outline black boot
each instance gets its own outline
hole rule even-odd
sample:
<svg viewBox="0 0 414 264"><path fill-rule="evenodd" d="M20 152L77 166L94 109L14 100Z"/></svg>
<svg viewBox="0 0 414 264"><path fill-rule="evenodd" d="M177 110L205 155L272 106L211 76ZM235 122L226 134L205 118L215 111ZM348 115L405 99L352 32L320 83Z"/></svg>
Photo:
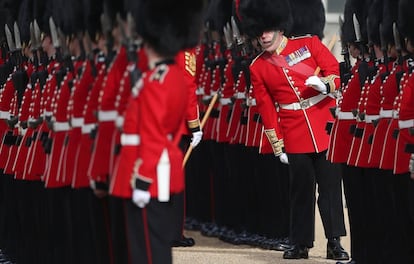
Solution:
<svg viewBox="0 0 414 264"><path fill-rule="evenodd" d="M356 264L358 263L354 260L351 260L347 262L341 262L339 261L335 263L337 264Z"/></svg>
<svg viewBox="0 0 414 264"><path fill-rule="evenodd" d="M177 240L173 241L172 247L190 247L195 245L195 242L193 238L189 237L182 236L181 240Z"/></svg>
<svg viewBox="0 0 414 264"><path fill-rule="evenodd" d="M308 247L300 245L293 245L292 247L284 252L283 257L285 259L308 259Z"/></svg>
<svg viewBox="0 0 414 264"><path fill-rule="evenodd" d="M341 245L340 242L340 238L331 238L333 239L329 239L327 245L327 259L340 260L349 260L349 256L348 254Z"/></svg>

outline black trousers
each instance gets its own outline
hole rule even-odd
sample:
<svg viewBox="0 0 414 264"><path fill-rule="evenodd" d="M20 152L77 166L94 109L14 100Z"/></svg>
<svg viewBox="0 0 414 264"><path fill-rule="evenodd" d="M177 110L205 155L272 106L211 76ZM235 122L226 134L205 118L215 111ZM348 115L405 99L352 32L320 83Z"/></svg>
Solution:
<svg viewBox="0 0 414 264"><path fill-rule="evenodd" d="M373 214L373 194L371 188L372 184L370 179L364 172L365 170L359 167L349 166L345 164L341 164L345 198L346 199L348 214L350 228L351 256L353 260L357 261L357 263L367 263L367 248L368 244L367 240L370 236L369 232L370 228L368 217Z"/></svg>
<svg viewBox="0 0 414 264"><path fill-rule="evenodd" d="M126 206L128 237L128 247L131 259L129 264L165 264L172 263L172 253L171 244L177 227L175 219L182 217L182 212L178 211L176 206L182 206L184 197L183 193L171 195L169 202L159 202L156 198L152 198L147 206L142 209L138 207L129 199L123 199Z"/></svg>
<svg viewBox="0 0 414 264"><path fill-rule="evenodd" d="M340 169L338 164L333 164L326 160L326 151L319 153L293 154L288 154L290 174L290 227L290 238L292 243L312 247L315 235L315 203L316 199L315 195L316 189L318 185L318 205L325 233L327 239L346 235L343 212L342 193Z"/></svg>

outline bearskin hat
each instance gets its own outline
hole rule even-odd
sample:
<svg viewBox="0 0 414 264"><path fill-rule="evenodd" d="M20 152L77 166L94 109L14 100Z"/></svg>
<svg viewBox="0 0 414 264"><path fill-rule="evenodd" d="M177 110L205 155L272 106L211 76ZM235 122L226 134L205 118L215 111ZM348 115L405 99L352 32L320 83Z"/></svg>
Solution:
<svg viewBox="0 0 414 264"><path fill-rule="evenodd" d="M381 23L382 25L383 15L383 0L374 0L368 11L367 29L368 31L368 39L372 44L381 45L380 26Z"/></svg>
<svg viewBox="0 0 414 264"><path fill-rule="evenodd" d="M367 34L367 30L366 19L368 14L367 10L372 1L370 0L347 0L345 4L344 11L344 22L341 30L342 34L341 38L343 42L348 43L352 43L356 42L356 38L353 20L353 15L355 14L360 26L362 42L367 43L368 38Z"/></svg>
<svg viewBox="0 0 414 264"><path fill-rule="evenodd" d="M290 7L288 0L240 0L239 11L242 29L249 37L258 37L264 32L270 30L282 30L288 33L292 22L292 17Z"/></svg>
<svg viewBox="0 0 414 264"><path fill-rule="evenodd" d="M414 10L414 2L411 0L400 0L399 3L399 20L398 20L401 31L403 35L413 43L414 41L414 22L413 18Z"/></svg>
<svg viewBox="0 0 414 264"><path fill-rule="evenodd" d="M100 17L103 11L103 7L102 2L101 0L83 0L83 21L84 29L89 35L92 39L93 40L97 39L97 36L102 34L101 26Z"/></svg>
<svg viewBox="0 0 414 264"><path fill-rule="evenodd" d="M323 4L321 0L290 0L290 4L292 13L293 23L289 35L295 36L306 35L306 34L317 35L321 40L324 36L325 18L325 9Z"/></svg>
<svg viewBox="0 0 414 264"><path fill-rule="evenodd" d="M142 0L140 6L135 14L133 14L136 24L137 33L143 38L144 42L148 44L159 54L166 57L174 57L180 50L195 47L199 42L202 22L203 0L184 0L180 1L166 0Z"/></svg>
<svg viewBox="0 0 414 264"><path fill-rule="evenodd" d="M393 23L398 21L398 8L399 0L383 0L383 14L382 21L383 35L384 39L386 42L386 44L393 44L395 43L394 39L393 30ZM399 41L403 44L402 40Z"/></svg>
<svg viewBox="0 0 414 264"><path fill-rule="evenodd" d="M215 31L222 32L224 27L226 23L230 21L232 13L232 4L233 4L231 0L211 0L208 5L207 7L206 14L204 21L209 24L209 29Z"/></svg>

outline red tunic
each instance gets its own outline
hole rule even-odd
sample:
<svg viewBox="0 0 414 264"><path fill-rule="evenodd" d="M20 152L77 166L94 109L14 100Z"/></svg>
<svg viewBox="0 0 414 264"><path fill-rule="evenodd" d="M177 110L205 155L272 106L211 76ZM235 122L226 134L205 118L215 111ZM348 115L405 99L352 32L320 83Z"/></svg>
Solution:
<svg viewBox="0 0 414 264"><path fill-rule="evenodd" d="M287 105L301 101L321 94L311 87L304 86L305 80L313 74L319 65L321 76L331 77L335 84L335 88L340 86L338 62L328 49L321 43L319 39L315 37L304 37L293 39L285 39L278 51L278 55L265 52L258 56L250 66L252 83L258 107L265 129L275 129L278 139L284 139L286 153L305 153L322 152L328 148L329 136L325 130L325 126L328 121L334 121L328 109L337 105L333 97L327 96L315 105L308 108L296 110L290 110L281 108L276 112L274 103ZM288 60L293 57L301 61L288 67ZM266 58L281 60L281 64L275 65ZM302 54L298 58L297 54Z"/></svg>
<svg viewBox="0 0 414 264"><path fill-rule="evenodd" d="M53 112L53 131L50 132L49 136L52 141L51 153L48 158L47 167L45 171L45 188L53 188L65 186L70 186L72 179L72 175L65 175L63 168L64 162L64 146L66 143L66 137L69 130L70 129L68 120L67 111L70 94L69 81L72 81L73 77L69 71L62 82L60 89L56 90L55 97L53 101L54 105Z"/></svg>
<svg viewBox="0 0 414 264"><path fill-rule="evenodd" d="M352 111L357 109L359 99L361 95L360 78L359 80L358 68L361 61L357 61L351 71L352 72L352 76L342 93L342 97L338 103L338 107L336 111L336 118L331 131L330 140L327 156L330 161L334 163L346 163L350 152L353 135L351 132L351 127L356 125L356 119Z"/></svg>
<svg viewBox="0 0 414 264"><path fill-rule="evenodd" d="M414 127L414 74L411 73L404 84L405 84L401 89L401 98L399 110L399 127L400 131L397 138L396 147L394 158L394 165L393 170L395 174L406 173L410 170L408 167L410 159L412 153L406 152L405 149L407 144L414 145L414 137L410 134L408 130Z"/></svg>
<svg viewBox="0 0 414 264"><path fill-rule="evenodd" d="M106 181L110 173L110 160L113 147L110 143L115 129L115 122L117 115L115 103L119 88L119 84L127 65L127 56L125 47L121 47L121 48L109 69L104 84L100 101L98 116L99 123L93 151L88 172L91 177L99 181Z"/></svg>
<svg viewBox="0 0 414 264"><path fill-rule="evenodd" d="M135 164L134 155L143 162L137 172L141 179L151 182L149 189L152 197L158 197L157 166L160 160L161 155L165 150L168 154L168 158L170 166L170 193L178 193L184 191L184 173L182 167L183 155L178 146L178 141L181 135L183 127L187 105L188 88L186 87L181 68L174 64L160 64L153 69L147 72L143 76L142 80L135 85L132 91L135 102L131 102L131 107L128 107L125 120L124 131L133 131L137 144L127 147L123 147L121 151L120 157L124 156L129 160L125 166L116 166L114 177L112 178L110 191L112 195L121 197L130 198L132 193L131 183L132 171L130 168ZM135 113L128 113L133 110Z"/></svg>

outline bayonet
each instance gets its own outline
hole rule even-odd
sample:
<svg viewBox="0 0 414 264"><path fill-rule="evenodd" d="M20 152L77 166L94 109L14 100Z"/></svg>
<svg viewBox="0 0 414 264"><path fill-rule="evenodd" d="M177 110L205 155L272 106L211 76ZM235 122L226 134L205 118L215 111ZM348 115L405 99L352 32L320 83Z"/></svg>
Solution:
<svg viewBox="0 0 414 264"><path fill-rule="evenodd" d="M243 44L243 40L242 38L236 22L234 16L232 16L231 19L231 24L232 28L233 36L236 41L237 45L241 45Z"/></svg>
<svg viewBox="0 0 414 264"><path fill-rule="evenodd" d="M232 38L229 31L228 30L226 24L223 28L224 35L227 49L231 49L232 45Z"/></svg>
<svg viewBox="0 0 414 264"><path fill-rule="evenodd" d="M127 19L126 17L127 27L127 36L131 39L133 40L136 39L137 35L136 37L135 24L135 22L133 17L131 13L127 13Z"/></svg>
<svg viewBox="0 0 414 264"><path fill-rule="evenodd" d="M360 25L355 13L353 15L353 22L356 39L356 42L360 42L362 41L362 37L360 27Z"/></svg>
<svg viewBox="0 0 414 264"><path fill-rule="evenodd" d="M33 22L30 22L29 26L30 34L31 49L34 50L36 50L36 40L34 34Z"/></svg>
<svg viewBox="0 0 414 264"><path fill-rule="evenodd" d="M37 44L36 48L40 48L41 46L41 31L38 24L36 18L33 23L34 35L34 36L36 40L36 44Z"/></svg>
<svg viewBox="0 0 414 264"><path fill-rule="evenodd" d="M20 31L18 26L16 21L15 23L14 21L14 30L15 42L16 48L17 50L21 50L22 46L20 35Z"/></svg>
<svg viewBox="0 0 414 264"><path fill-rule="evenodd" d="M393 25L393 35L394 39L395 47L398 53L398 64L401 65L402 63L403 58L402 55L402 46L401 44L399 31L396 22L394 22Z"/></svg>
<svg viewBox="0 0 414 264"><path fill-rule="evenodd" d="M57 29L53 19L51 16L49 19L49 25L51 33L52 42L54 47L56 48L60 48L60 42Z"/></svg>
<svg viewBox="0 0 414 264"><path fill-rule="evenodd" d="M387 76L389 72L388 65L388 60L387 43L385 39L383 26L382 23L380 23L379 28L380 41L381 49L383 54L385 67L386 68L386 72L385 76ZM384 76L383 78L385 78Z"/></svg>
<svg viewBox="0 0 414 264"><path fill-rule="evenodd" d="M5 30L6 38L9 49L10 52L14 52L16 49L12 35L12 34L7 24L5 24Z"/></svg>
<svg viewBox="0 0 414 264"><path fill-rule="evenodd" d="M125 24L121 17L120 13L117 13L116 16L116 18L121 35L122 40L120 41L122 42L124 46L128 46L128 38L127 34L125 30Z"/></svg>
<svg viewBox="0 0 414 264"><path fill-rule="evenodd" d="M400 52L402 51L402 46L400 40L400 36L396 22L394 22L393 25L393 33L395 45L397 51Z"/></svg>

